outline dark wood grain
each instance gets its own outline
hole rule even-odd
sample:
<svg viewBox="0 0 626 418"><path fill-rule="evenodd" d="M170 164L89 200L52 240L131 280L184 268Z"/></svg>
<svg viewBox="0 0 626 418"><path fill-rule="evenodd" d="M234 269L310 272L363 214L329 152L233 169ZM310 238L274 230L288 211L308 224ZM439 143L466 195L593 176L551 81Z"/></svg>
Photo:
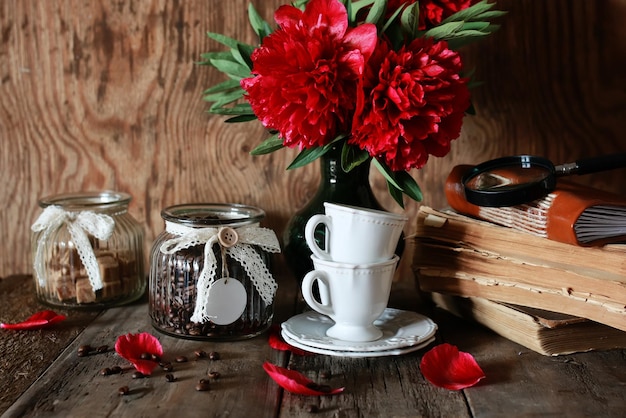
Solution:
<svg viewBox="0 0 626 418"><path fill-rule="evenodd" d="M317 186L319 169L316 164L293 171L284 171L296 152L291 150L254 158L247 153L266 136L259 123L227 125L222 117L206 114L207 104L200 99L203 90L223 78L217 71L196 65L201 53L220 47L204 35L209 30L252 42L253 34L247 23L247 0L170 2L165 0L77 1L4 0L0 5L0 175L5 184L0 190L1 277L30 272L29 227L38 214L37 199L46 195L77 190L115 189L132 194L131 213L145 226L147 248L164 226L159 211L170 204L204 201L237 202L258 205L267 211L266 225L281 233L291 215L306 202ZM521 153L537 153L560 163L585 156L626 150L623 122L626 118L626 95L623 70L626 66L626 2L620 0L593 2L582 0L557 0L546 2L527 0L501 0L498 7L509 11L499 32L463 52L468 68L475 68L475 77L485 83L472 92L477 115L466 119L461 137L453 144L452 152L443 159L433 158L423 170L412 172L424 191L426 204L436 208L445 205L442 187L446 175L454 164L479 162L497 156ZM626 194L625 170L587 176L581 181ZM387 195L383 177L373 171L371 180L383 205L394 212L401 210ZM253 1L267 20L283 0ZM407 201L406 213L413 217L419 205Z"/></svg>

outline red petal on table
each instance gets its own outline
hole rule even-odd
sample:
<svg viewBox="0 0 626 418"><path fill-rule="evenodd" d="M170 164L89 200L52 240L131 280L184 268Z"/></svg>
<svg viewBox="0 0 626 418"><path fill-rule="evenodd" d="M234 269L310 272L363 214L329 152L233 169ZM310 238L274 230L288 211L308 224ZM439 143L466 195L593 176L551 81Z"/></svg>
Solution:
<svg viewBox="0 0 626 418"><path fill-rule="evenodd" d="M295 371L286 369L272 364L266 361L263 365L264 369L275 382L284 389L291 393L301 395L311 396L332 395L342 393L344 388L337 388L333 389L326 386L320 385L307 378L300 373Z"/></svg>
<svg viewBox="0 0 626 418"><path fill-rule="evenodd" d="M115 347L116 352L122 357L131 362L138 371L145 375L150 375L153 369L157 366L158 362L151 360L140 358L145 354L155 355L160 358L163 352L161 343L152 335L148 333L132 334L130 333L125 335L119 336L116 342Z"/></svg>
<svg viewBox="0 0 626 418"><path fill-rule="evenodd" d="M268 341L270 346L274 349L281 351L289 351L297 355L312 355L313 353L308 352L304 350L292 346L285 341L282 337L277 326L272 326L269 334Z"/></svg>
<svg viewBox="0 0 626 418"><path fill-rule="evenodd" d="M51 310L46 310L35 313L26 320L22 322L18 323L10 324L0 323L0 328L8 329L21 330L37 329L62 321L66 319L66 316L58 314Z"/></svg>
<svg viewBox="0 0 626 418"><path fill-rule="evenodd" d="M423 356L420 366L422 373L426 379L436 386L452 390L458 390L473 386L486 376L471 354L459 351L457 347L449 344L442 344L433 348Z"/></svg>

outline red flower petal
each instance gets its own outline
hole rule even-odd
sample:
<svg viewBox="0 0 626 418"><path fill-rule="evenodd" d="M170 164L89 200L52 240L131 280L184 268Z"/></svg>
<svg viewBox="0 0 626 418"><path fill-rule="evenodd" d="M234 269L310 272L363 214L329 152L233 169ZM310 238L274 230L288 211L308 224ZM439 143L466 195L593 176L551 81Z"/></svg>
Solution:
<svg viewBox="0 0 626 418"><path fill-rule="evenodd" d="M65 320L66 316L58 314L51 310L45 310L36 313L31 316L26 320L22 322L12 324L0 323L0 328L9 329L20 330L24 330L37 329Z"/></svg>
<svg viewBox="0 0 626 418"><path fill-rule="evenodd" d="M342 393L345 388L328 388L326 391L324 386L319 385L298 372L280 367L265 361L263 368L276 383L288 392L300 395L312 396L331 395Z"/></svg>
<svg viewBox="0 0 626 418"><path fill-rule="evenodd" d="M473 386L486 376L471 354L459 351L457 347L449 344L442 344L433 348L423 356L420 366L422 373L427 380L436 386L452 390L458 390Z"/></svg>
<svg viewBox="0 0 626 418"><path fill-rule="evenodd" d="M163 353L161 343L154 336L148 333L130 334L119 336L116 342L115 347L116 352L122 357L131 362L138 371L145 375L150 375L158 363L155 361L141 358L145 353L161 357Z"/></svg>
<svg viewBox="0 0 626 418"><path fill-rule="evenodd" d="M278 326L273 326L270 331L268 339L268 342L271 348L281 351L289 351L297 355L312 355L313 353L308 352L299 348L292 346L285 341L280 334Z"/></svg>

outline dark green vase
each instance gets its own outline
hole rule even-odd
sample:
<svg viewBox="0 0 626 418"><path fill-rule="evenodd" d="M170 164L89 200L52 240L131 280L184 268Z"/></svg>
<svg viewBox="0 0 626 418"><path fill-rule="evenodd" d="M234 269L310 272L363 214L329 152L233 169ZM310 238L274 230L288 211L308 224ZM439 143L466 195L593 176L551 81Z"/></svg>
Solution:
<svg viewBox="0 0 626 418"><path fill-rule="evenodd" d="M363 163L348 173L344 172L341 167L341 147L335 147L320 158L321 170L321 180L317 192L307 205L295 214L288 223L283 236L283 250L288 266L300 282L305 274L314 269L310 257L312 253L305 240L304 234L306 223L313 215L324 213L324 202L343 204L372 209L384 210L373 194L369 181L370 161ZM316 231L316 240L320 246L324 248L324 230L321 228ZM401 252L403 248L403 239L401 239L396 252Z"/></svg>

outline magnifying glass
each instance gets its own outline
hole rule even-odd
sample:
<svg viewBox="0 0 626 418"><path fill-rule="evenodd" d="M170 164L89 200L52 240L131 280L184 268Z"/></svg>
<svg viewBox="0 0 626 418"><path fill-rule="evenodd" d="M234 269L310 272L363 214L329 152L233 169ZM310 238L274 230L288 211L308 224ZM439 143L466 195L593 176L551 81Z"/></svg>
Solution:
<svg viewBox="0 0 626 418"><path fill-rule="evenodd" d="M582 159L573 162L555 166L550 160L541 157L526 155L504 157L488 161L473 167L463 176L462 181L467 201L475 205L493 207L512 206L532 201L544 197L555 189L557 177L567 176L574 174L582 175L619 168L626 167L626 153L622 153Z"/></svg>

